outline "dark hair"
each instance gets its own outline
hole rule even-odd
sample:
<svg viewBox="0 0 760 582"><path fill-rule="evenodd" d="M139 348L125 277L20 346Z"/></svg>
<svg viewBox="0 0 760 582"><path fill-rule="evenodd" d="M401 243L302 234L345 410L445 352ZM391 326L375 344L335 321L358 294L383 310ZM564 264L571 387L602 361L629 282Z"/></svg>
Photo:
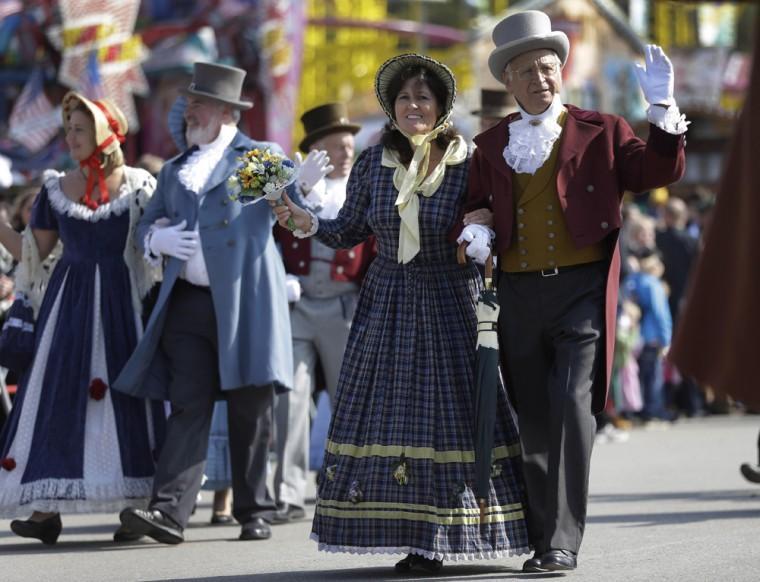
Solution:
<svg viewBox="0 0 760 582"><path fill-rule="evenodd" d="M387 105L392 111L396 99L405 83L410 79L418 79L428 87L435 97L440 108L445 107L449 94L446 86L440 78L423 65L415 64L401 70L389 83L386 91ZM394 128L393 123L389 122L384 126L381 141L383 146L398 153L400 161L404 164L408 164L412 159L414 152L408 140L401 132ZM454 127L450 127L437 136L434 143L444 151L457 134Z"/></svg>

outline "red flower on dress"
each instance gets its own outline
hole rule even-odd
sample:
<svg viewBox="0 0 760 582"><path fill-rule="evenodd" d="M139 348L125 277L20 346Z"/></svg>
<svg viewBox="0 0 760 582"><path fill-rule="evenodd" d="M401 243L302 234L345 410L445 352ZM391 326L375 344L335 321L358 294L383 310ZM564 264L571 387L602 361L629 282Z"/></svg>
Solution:
<svg viewBox="0 0 760 582"><path fill-rule="evenodd" d="M7 458L3 458L0 462L0 466L7 471L11 471L15 469L16 467L16 460L10 457L5 457Z"/></svg>
<svg viewBox="0 0 760 582"><path fill-rule="evenodd" d="M108 387L102 379L98 378L94 378L91 382L89 389L89 393L91 398L97 401L101 400L104 398L106 391Z"/></svg>

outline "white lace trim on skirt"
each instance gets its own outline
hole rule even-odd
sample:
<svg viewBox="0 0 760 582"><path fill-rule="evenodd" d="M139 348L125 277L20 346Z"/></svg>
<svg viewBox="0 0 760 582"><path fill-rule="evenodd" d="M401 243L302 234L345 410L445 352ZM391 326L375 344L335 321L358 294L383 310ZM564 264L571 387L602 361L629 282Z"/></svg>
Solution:
<svg viewBox="0 0 760 582"><path fill-rule="evenodd" d="M309 538L318 543L318 550L333 553L370 554L377 554L400 555L416 554L428 559L454 562L484 559L498 559L525 554L530 552L529 548L512 548L508 550L498 551L463 553L447 553L433 552L410 546L388 547L365 547L334 545L319 542L319 536L312 532Z"/></svg>

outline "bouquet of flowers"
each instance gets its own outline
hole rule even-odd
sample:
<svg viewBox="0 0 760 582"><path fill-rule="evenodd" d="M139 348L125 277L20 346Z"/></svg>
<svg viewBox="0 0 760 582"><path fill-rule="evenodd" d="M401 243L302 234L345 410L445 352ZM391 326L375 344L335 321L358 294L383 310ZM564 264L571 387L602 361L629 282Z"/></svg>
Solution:
<svg viewBox="0 0 760 582"><path fill-rule="evenodd" d="M275 153L267 148L256 148L245 153L239 160L243 163L238 169L228 180L229 199L243 203L254 202L262 198L274 201L278 204L283 204L281 196L282 191L297 179L297 170L294 163L283 155ZM292 218L289 222L289 227L293 230Z"/></svg>

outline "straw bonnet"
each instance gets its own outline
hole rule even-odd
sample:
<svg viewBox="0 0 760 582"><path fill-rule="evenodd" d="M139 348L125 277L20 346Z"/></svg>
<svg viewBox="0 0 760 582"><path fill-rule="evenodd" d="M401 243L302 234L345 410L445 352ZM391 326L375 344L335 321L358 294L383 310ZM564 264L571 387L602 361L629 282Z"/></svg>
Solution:
<svg viewBox="0 0 760 582"><path fill-rule="evenodd" d="M569 39L562 31L551 31L551 21L546 13L539 11L529 10L510 15L498 23L495 27L492 34L493 41L496 47L490 54L488 64L492 75L501 83L502 74L509 61L523 53L539 49L547 49L556 52L562 65L566 63L569 50Z"/></svg>
<svg viewBox="0 0 760 582"><path fill-rule="evenodd" d="M348 117L347 108L344 103L336 102L322 105L308 110L300 117L306 134L299 146L300 151L307 152L312 144L323 137L332 133L347 132L355 134L360 130L362 126L350 122Z"/></svg>
<svg viewBox="0 0 760 582"><path fill-rule="evenodd" d="M93 101L88 99L78 92L70 91L64 97L62 103L62 113L64 129L68 127L70 114L81 104L86 108L94 120L95 139L97 148L105 154L109 155L119 148L128 130L128 123L123 113L114 103L107 99Z"/></svg>
<svg viewBox="0 0 760 582"><path fill-rule="evenodd" d="M456 83L452 71L445 65L429 57L419 54L409 53L396 56L388 60L380 66L375 79L375 91L378 99L383 109L390 119L395 121L393 97L388 94L389 87L394 78L408 67L421 66L441 80L447 91L446 99L441 116L438 121L446 119L452 110L456 95Z"/></svg>
<svg viewBox="0 0 760 582"><path fill-rule="evenodd" d="M193 78L189 87L185 89L180 89L180 94L191 95L208 98L242 110L250 109L254 104L249 101L241 101L241 95L246 72L242 69L236 67L214 63L194 62Z"/></svg>

